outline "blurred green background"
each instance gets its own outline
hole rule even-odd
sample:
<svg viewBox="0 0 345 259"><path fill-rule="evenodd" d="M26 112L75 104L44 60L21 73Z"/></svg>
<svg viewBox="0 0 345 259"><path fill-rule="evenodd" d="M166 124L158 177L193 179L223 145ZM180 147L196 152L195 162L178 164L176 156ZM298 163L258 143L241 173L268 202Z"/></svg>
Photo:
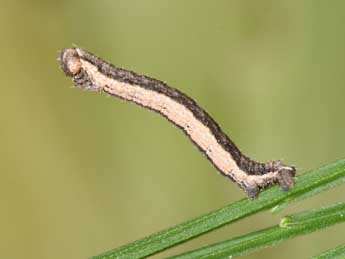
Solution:
<svg viewBox="0 0 345 259"><path fill-rule="evenodd" d="M157 0L117 1L113 0L85 1L76 0L64 1L1 1L0 16L1 150L0 167L1 171L0 258L86 258L229 204L246 196L237 186L218 174L215 169L178 129L157 115L125 102L73 88L70 80L64 76L56 60L60 49L76 44L120 66L163 80L193 97L215 118L245 153L259 160L283 159L287 163L296 165L300 173L344 157L345 63L345 1L196 1L161 1ZM154 257L160 258L242 234L278 223L281 216L292 212L319 207L344 199L344 186L297 204L280 214L274 216L267 212L223 228ZM324 231L295 239L243 258L306 258L344 242L344 224Z"/></svg>

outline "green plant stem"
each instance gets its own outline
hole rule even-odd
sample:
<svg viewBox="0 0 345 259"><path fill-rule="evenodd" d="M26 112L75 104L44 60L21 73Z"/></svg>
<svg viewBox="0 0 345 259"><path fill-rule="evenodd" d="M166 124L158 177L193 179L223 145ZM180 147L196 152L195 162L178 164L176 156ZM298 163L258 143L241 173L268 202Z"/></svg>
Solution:
<svg viewBox="0 0 345 259"><path fill-rule="evenodd" d="M290 202L307 193L314 195L331 187L345 181L345 160L341 160L315 170L309 172L296 178L296 185L288 192L282 192L277 186L262 192L256 200L252 201L245 199L235 202L225 207L167 229L144 238L94 257L94 259L123 258L143 258L169 248L205 233L218 228L226 224L232 223L238 220L264 210L269 209L285 202Z"/></svg>
<svg viewBox="0 0 345 259"><path fill-rule="evenodd" d="M339 246L333 249L327 251L317 256L312 257L312 259L341 259L345 258L345 244L340 246Z"/></svg>
<svg viewBox="0 0 345 259"><path fill-rule="evenodd" d="M239 237L235 238L192 251L173 257L168 258L170 259L211 259L232 258L236 256L247 254L259 249L301 235L316 231L335 224L345 221L345 202L334 206L318 210L306 212L284 217L279 225L268 228Z"/></svg>

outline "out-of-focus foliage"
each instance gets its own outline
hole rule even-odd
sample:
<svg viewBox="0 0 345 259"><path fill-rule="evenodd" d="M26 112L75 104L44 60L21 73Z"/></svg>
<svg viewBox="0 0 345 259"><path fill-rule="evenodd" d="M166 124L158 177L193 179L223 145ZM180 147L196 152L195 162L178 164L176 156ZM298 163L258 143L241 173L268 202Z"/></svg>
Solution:
<svg viewBox="0 0 345 259"><path fill-rule="evenodd" d="M296 166L301 172L344 157L345 63L345 3L341 1L208 1L138 1L76 1L10 1L2 0L0 11L0 82L1 87L0 114L1 171L0 258L85 258L147 235L151 233L231 203L245 195L237 186L218 174L211 164L195 149L181 132L159 116L122 101L71 88L72 82L63 75L56 60L59 49L76 44L120 66L161 79L192 96L215 118L245 153L259 160L281 159ZM304 258L314 255L343 243L344 226L321 231L244 258ZM275 215L266 213L208 235L156 257L159 258L212 243L278 223L281 214ZM343 198L344 186L331 192L299 203L288 209L289 213L319 207Z"/></svg>

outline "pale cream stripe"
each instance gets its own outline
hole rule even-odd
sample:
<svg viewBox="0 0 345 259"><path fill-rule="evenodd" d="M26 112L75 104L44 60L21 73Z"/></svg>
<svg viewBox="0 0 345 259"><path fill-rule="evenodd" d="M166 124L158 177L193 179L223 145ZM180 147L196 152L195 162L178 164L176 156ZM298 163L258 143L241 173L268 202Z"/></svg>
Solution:
<svg viewBox="0 0 345 259"><path fill-rule="evenodd" d="M82 67L87 73L97 90L106 92L134 102L157 111L164 115L176 124L183 128L194 142L198 144L206 153L219 170L230 176L243 187L255 187L261 185L269 179L276 179L278 172L273 172L262 175L249 175L239 168L229 152L223 149L214 136L207 127L194 117L193 113L183 105L164 95L144 88L139 86L117 81L104 75L98 71L97 67L85 60L81 59Z"/></svg>

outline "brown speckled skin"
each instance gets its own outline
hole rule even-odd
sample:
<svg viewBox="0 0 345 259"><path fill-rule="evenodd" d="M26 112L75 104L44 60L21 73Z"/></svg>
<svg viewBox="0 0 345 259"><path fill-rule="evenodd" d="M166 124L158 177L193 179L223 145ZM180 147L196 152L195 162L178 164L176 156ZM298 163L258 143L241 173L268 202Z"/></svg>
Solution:
<svg viewBox="0 0 345 259"><path fill-rule="evenodd" d="M86 72L81 69L73 75L66 64L66 60L71 57L75 58L76 55L94 65L104 75L115 80L133 85L137 85L141 87L167 96L177 102L188 108L198 120L210 130L215 137L218 143L228 152L229 152L239 168L240 168L249 175L263 175L275 171L280 171L279 175L276 180L267 181L264 185L246 189L250 198L256 197L259 191L268 187L278 182L284 192L294 185L295 168L284 166L281 161L271 161L264 163L260 163L252 160L245 156L223 131L210 115L204 110L192 99L178 90L169 86L163 82L143 75L139 75L134 72L118 68L94 55L84 50L78 48L79 54L73 49L63 49L60 56L61 62L61 66L66 75L72 77L75 84L80 87L92 90L98 89L94 87ZM222 174L233 180L230 175L218 169ZM195 143L194 143L206 156L208 158L207 154ZM237 183L243 188L240 183ZM184 129L180 127L185 133Z"/></svg>

